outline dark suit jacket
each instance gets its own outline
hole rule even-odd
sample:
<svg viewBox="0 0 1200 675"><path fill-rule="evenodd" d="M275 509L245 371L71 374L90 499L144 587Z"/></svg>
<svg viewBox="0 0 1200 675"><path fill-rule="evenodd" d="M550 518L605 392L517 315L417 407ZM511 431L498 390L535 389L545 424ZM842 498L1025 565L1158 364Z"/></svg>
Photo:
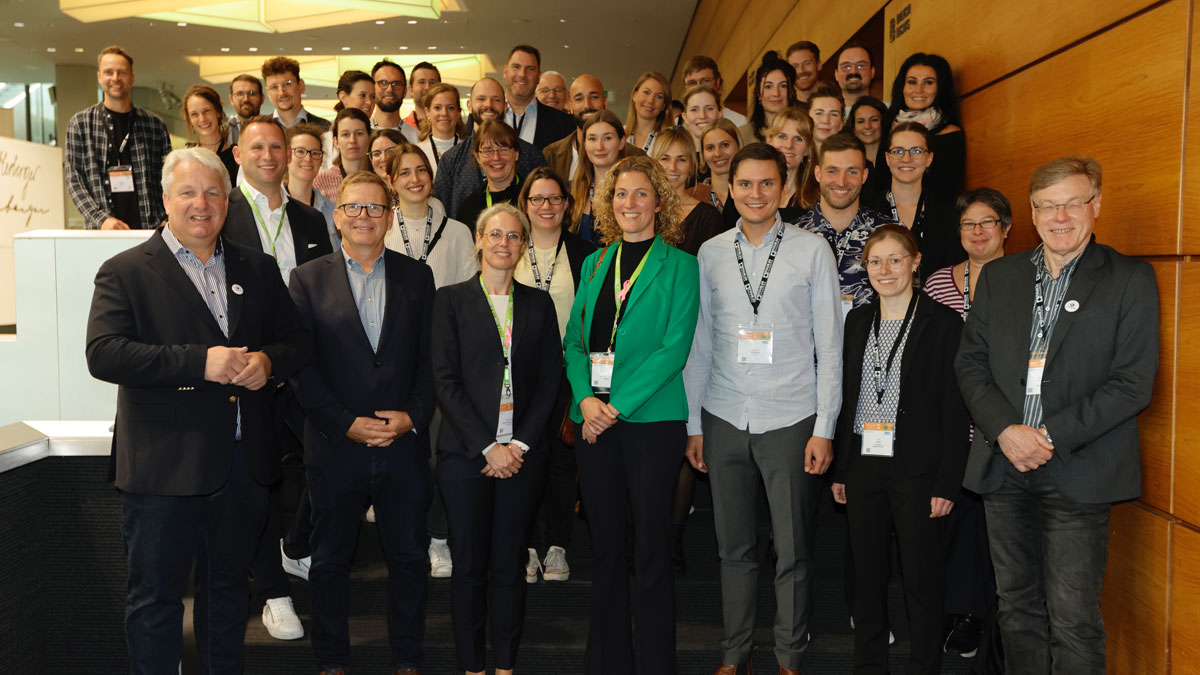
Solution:
<svg viewBox="0 0 1200 675"><path fill-rule="evenodd" d="M1056 448L1050 461L1037 470L1049 472L1065 498L1086 503L1105 503L1135 498L1141 495L1140 448L1136 416L1150 404L1158 359L1158 291L1151 265L1125 256L1092 240L1080 257L1051 338L1042 381L1043 422ZM979 433L974 436L964 485L981 494L1000 488L1008 460L995 440L1008 426L1022 423L1034 297L1035 267L1029 262L1033 251L1026 251L991 262L983 269L964 331L956 362L959 384ZM1067 311L1065 305L1075 300L1078 311Z"/></svg>
<svg viewBox="0 0 1200 675"><path fill-rule="evenodd" d="M315 347L313 361L291 380L306 414L304 435L305 464L324 466L369 461L372 455L410 448L425 448L424 438L432 415L434 400L429 364L429 328L432 312L434 285L429 266L385 248L385 309L378 350L374 352L363 328L351 290L344 257L341 250L302 265L291 273L289 288L303 325L312 333ZM414 431L397 438L389 448L373 448L353 442L346 435L356 417L374 417L375 410L396 410L405 412L413 419Z"/></svg>
<svg viewBox="0 0 1200 675"><path fill-rule="evenodd" d="M248 467L257 482L270 485L281 476L271 401L276 380L293 374L310 358L313 342L302 326L272 258L225 240L224 249L230 336L227 340L197 290L163 240L161 228L147 241L108 260L98 270L87 330L86 360L93 377L119 385L113 444L113 472L118 489L134 493L182 496L212 494L225 483L233 460L237 416L240 403L243 446ZM271 360L272 380L258 392L204 380L208 347L221 345L264 352Z"/></svg>
<svg viewBox="0 0 1200 675"><path fill-rule="evenodd" d="M960 314L915 290L918 299L909 335L900 359L900 398L897 413L894 450L896 463L908 477L929 476L933 485L932 495L957 502L967 457L966 439L969 419L955 379L954 353L962 331ZM837 431L838 447L835 481L844 483L862 457L852 429L861 393L873 394L874 382L862 383L862 369L868 339L879 304L877 296L872 302L854 309L847 315L844 336L843 396Z"/></svg>
<svg viewBox="0 0 1200 675"><path fill-rule="evenodd" d="M596 250L596 246L571 232L564 221L563 231L561 235L564 247L566 251L576 290L579 286L584 262L591 253Z"/></svg>
<svg viewBox="0 0 1200 675"><path fill-rule="evenodd" d="M504 376L504 355L489 301L476 276L466 281L438 289L434 308L432 338L434 347L432 355L434 385L444 417L438 434L437 449L476 458L495 441L499 413L498 404ZM562 354L555 309L549 294L515 282L511 353L514 412L513 438L530 446L532 453L545 449L547 421L556 400L562 370Z"/></svg>
<svg viewBox="0 0 1200 675"><path fill-rule="evenodd" d="M295 199L289 199L286 214L292 233L297 266L333 252L332 245L329 238L324 217L321 212ZM240 189L234 189L230 196L224 232L226 237L244 246L261 251L263 247L251 206Z"/></svg>
<svg viewBox="0 0 1200 675"><path fill-rule="evenodd" d="M535 129L533 144L539 150L543 150L555 142L568 136L573 135L577 128L575 120L571 115L546 105L539 104L537 106L537 125Z"/></svg>

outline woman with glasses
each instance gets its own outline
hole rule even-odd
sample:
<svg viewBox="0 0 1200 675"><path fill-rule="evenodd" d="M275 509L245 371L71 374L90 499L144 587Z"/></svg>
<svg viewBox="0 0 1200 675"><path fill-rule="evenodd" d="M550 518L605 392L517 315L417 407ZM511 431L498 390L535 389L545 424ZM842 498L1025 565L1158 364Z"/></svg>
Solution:
<svg viewBox="0 0 1200 675"><path fill-rule="evenodd" d="M983 504L979 495L962 487L946 526L946 585L945 614L950 632L944 647L969 657L978 648L984 627L990 621L996 609L994 572L991 563ZM1011 204L999 191L985 187L966 191L957 201L957 219L962 245L968 255L966 261L931 272L923 288L930 297L957 312L965 320L969 312L982 269L987 263L1003 256L1005 243L1012 226ZM973 430L963 435L964 442L969 443Z"/></svg>
<svg viewBox="0 0 1200 675"><path fill-rule="evenodd" d="M548 457L544 434L562 371L562 355L554 305L549 295L514 281L513 274L527 247L530 223L516 207L503 202L489 207L478 218L475 234L480 273L477 277L439 289L434 302L431 336L431 357L434 387L443 415L437 439L437 479L448 517L452 558L451 611L458 669L470 675L483 675L486 661L485 624L489 628L495 672L500 675L513 674L523 627L526 588L525 559L533 515L541 495Z"/></svg>
<svg viewBox="0 0 1200 675"><path fill-rule="evenodd" d="M846 505L849 535L854 559L854 672L881 673L888 671L888 618L887 597L893 536L897 544L910 626L910 651L905 673L940 673L943 631L943 517L951 512L959 495L967 457L964 433L968 425L967 411L959 393L953 363L963 326L958 314L914 289L922 259L915 237L906 227L888 224L878 228L867 238L862 257L877 298L847 314L844 334L843 399L837 432L838 443L833 499Z"/></svg>
<svg viewBox="0 0 1200 675"><path fill-rule="evenodd" d="M368 143L368 155L373 171L381 177L387 179L387 165L392 152L395 148L407 142L399 131L394 129L376 129L371 133Z"/></svg>
<svg viewBox="0 0 1200 675"><path fill-rule="evenodd" d="M396 197L395 226L390 229L385 240L385 247L429 265L432 271L436 289L473 278L478 270L475 247L470 228L462 222L448 218L440 201L431 198L432 182L432 168L426 156L417 146L402 140L391 152L387 165L386 176Z"/></svg>
<svg viewBox="0 0 1200 675"><path fill-rule="evenodd" d="M932 195L943 203L951 204L963 187L965 176L965 134L961 127L958 99L950 66L944 58L934 54L916 53L904 61L892 86L888 128L906 122L916 122L928 129L933 136L929 148L940 158L931 171L927 184Z"/></svg>
<svg viewBox="0 0 1200 675"><path fill-rule="evenodd" d="M548 167L539 167L528 175L518 199L518 208L526 214L531 224L531 243L515 270L514 277L518 282L548 292L554 304L561 339L565 333L585 259L596 247L572 233L566 225L565 215L571 210L571 197L564 180ZM570 401L570 389L564 370L560 379L555 405L548 421L549 459L546 487L541 504L540 521L544 522L543 534L531 543L526 571L526 582L537 582L539 569L545 581L567 581L571 572L566 555L573 527L577 497L577 466L573 448L566 444L573 441L573 427L566 415ZM562 433L565 423L572 433L565 441ZM536 549L539 544L545 555L541 560Z"/></svg>
<svg viewBox="0 0 1200 675"><path fill-rule="evenodd" d="M338 113L331 127L334 146L337 152L330 167L319 174L313 181L313 187L322 193L328 200L335 200L341 182L348 175L357 171L370 170L367 153L370 128L369 116L357 107L346 107Z"/></svg>
<svg viewBox="0 0 1200 675"><path fill-rule="evenodd" d="M932 150L933 134L920 124L908 122L896 125L890 132L884 153L889 170L887 188L870 196L866 201L867 206L910 229L918 241L925 262L924 273L961 261L965 256L949 204L938 199L927 185L929 171L935 163L935 156Z"/></svg>
<svg viewBox="0 0 1200 675"><path fill-rule="evenodd" d="M587 258L563 343L572 397L571 419L576 422L576 451L581 487L594 549L591 616L584 671L588 675L613 673L651 675L675 672L675 618L670 536L671 497L685 449L687 405L682 376L698 314L699 288L697 258L674 247L683 239L679 221L679 198L659 164L647 156L620 160L596 190L597 234L608 245ZM629 585L627 538L632 519L634 583Z"/></svg>
<svg viewBox="0 0 1200 675"><path fill-rule="evenodd" d="M332 247L335 252L341 248L340 235L335 226L333 217L335 205L332 201L313 188L313 181L319 173L323 158L322 141L323 130L319 126L302 121L288 129L286 133L286 139L289 149L289 158L285 184L289 197L300 201L320 211L325 217Z"/></svg>
<svg viewBox="0 0 1200 675"><path fill-rule="evenodd" d="M598 240L593 226L595 221L594 198L598 185L616 163L627 156L625 130L614 113L606 109L593 114L583 125L581 131L583 138L578 167L571 188L573 207L571 220L573 231L586 241L592 242Z"/></svg>
<svg viewBox="0 0 1200 675"><path fill-rule="evenodd" d="M757 141L766 142L765 131L780 111L798 105L795 92L795 71L791 64L784 60L775 51L769 51L764 56L761 64L755 73L754 86L751 99L751 112L749 121L739 129L742 146Z"/></svg>
<svg viewBox="0 0 1200 675"><path fill-rule="evenodd" d="M459 92L455 86L445 83L438 83L431 86L424 94L426 117L421 123L418 145L429 160L433 176L435 179L441 157L467 136L461 114Z"/></svg>
<svg viewBox="0 0 1200 675"><path fill-rule="evenodd" d="M641 75L635 84L630 100L629 111L623 128L628 131L628 143L649 153L658 132L671 126L673 122L670 112L670 104L672 100L669 81L663 74L653 71L649 71Z"/></svg>
<svg viewBox="0 0 1200 675"><path fill-rule="evenodd" d="M472 153L486 180L483 184L463 200L455 213L465 222L474 222L480 213L498 203L515 204L519 195L521 178L517 172L519 153L518 135L511 127L499 120L485 120L472 137Z"/></svg>

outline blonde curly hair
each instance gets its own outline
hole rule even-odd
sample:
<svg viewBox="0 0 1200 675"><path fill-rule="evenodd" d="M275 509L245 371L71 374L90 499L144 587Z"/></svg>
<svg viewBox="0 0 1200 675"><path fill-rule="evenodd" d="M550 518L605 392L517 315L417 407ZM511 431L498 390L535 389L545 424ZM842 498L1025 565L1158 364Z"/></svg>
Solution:
<svg viewBox="0 0 1200 675"><path fill-rule="evenodd" d="M661 207L655 215L654 231L668 244L676 245L683 240L684 233L679 215L681 211L680 197L671 185L665 172L657 161L646 156L627 157L618 162L601 181L594 196L594 205L596 221L594 228L603 243L608 244L622 239L622 230L616 221L612 205L616 181L621 174L628 172L638 172L649 178L657 197L656 205Z"/></svg>

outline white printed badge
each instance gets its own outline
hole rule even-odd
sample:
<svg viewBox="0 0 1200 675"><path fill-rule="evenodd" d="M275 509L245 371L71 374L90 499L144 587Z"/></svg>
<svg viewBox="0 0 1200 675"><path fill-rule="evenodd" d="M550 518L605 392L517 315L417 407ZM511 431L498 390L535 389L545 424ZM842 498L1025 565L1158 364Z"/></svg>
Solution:
<svg viewBox="0 0 1200 675"><path fill-rule="evenodd" d="M869 423L863 423L862 443L861 452L862 456L887 457L894 457L893 446L896 426L892 423Z"/></svg>
<svg viewBox="0 0 1200 675"><path fill-rule="evenodd" d="M1045 358L1031 358L1029 361L1026 379L1026 395L1040 395L1042 381L1046 360Z"/></svg>
<svg viewBox="0 0 1200 675"><path fill-rule="evenodd" d="M771 364L773 360L773 324L743 324L738 324L737 345L737 363L742 364Z"/></svg>
<svg viewBox="0 0 1200 675"><path fill-rule="evenodd" d="M496 436L497 442L504 444L508 443L512 440L514 425L514 403L511 388L506 387L502 387Z"/></svg>
<svg viewBox="0 0 1200 675"><path fill-rule="evenodd" d="M110 183L110 188L113 193L130 193L135 191L132 169L131 165L121 165L109 167L108 172Z"/></svg>
<svg viewBox="0 0 1200 675"><path fill-rule="evenodd" d="M841 294L841 304L843 319L844 320L849 313L854 307L854 298L852 294Z"/></svg>
<svg viewBox="0 0 1200 675"><path fill-rule="evenodd" d="M611 352L594 352L590 354L591 370L591 383L594 393L606 393L610 392L615 359L615 354Z"/></svg>

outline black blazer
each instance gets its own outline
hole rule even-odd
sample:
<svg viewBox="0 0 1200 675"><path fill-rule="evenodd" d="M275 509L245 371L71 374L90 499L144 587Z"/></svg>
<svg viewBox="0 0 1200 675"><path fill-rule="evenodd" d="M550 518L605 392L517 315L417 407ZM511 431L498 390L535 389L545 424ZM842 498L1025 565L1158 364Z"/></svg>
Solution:
<svg viewBox="0 0 1200 675"><path fill-rule="evenodd" d="M273 484L281 475L271 396L277 380L294 374L312 355L312 340L303 328L272 258L225 240L223 244L227 289L229 339L222 333L205 302L163 240L161 228L145 242L109 259L98 270L87 330L86 359L92 376L118 385L111 476L119 489L133 493L185 496L213 493L225 483L233 461L238 409L240 404L243 448L249 470L259 484ZM207 350L211 346L245 347L266 353L272 363L271 381L257 392L204 380Z"/></svg>
<svg viewBox="0 0 1200 675"><path fill-rule="evenodd" d="M504 371L503 351L489 303L477 276L467 281L443 287L437 291L433 317L433 378L438 400L444 415L437 439L437 451L461 454L474 459L495 441L499 413L498 406ZM556 399L563 366L562 351L555 309L549 294L514 281L514 297L511 356L514 403L514 438L530 446L532 452L543 450L548 419Z"/></svg>
<svg viewBox="0 0 1200 675"><path fill-rule="evenodd" d="M286 214L292 233L297 266L333 252L326 226L326 222L322 213L296 199L289 199ZM244 246L261 251L263 247L251 206L240 189L233 189L229 199L229 206L224 229L224 236Z"/></svg>
<svg viewBox="0 0 1200 675"><path fill-rule="evenodd" d="M574 282L574 288L578 290L585 259L596 249L595 245L572 233L564 222L561 236L567 253L568 259Z"/></svg>
<svg viewBox="0 0 1200 675"><path fill-rule="evenodd" d="M958 390L954 369L954 353L962 331L962 321L959 314L914 289L918 299L900 363L900 398L897 413L894 453L897 464L909 477L930 476L933 484L932 496L957 501L967 458L968 413ZM858 402L862 392L873 394L873 382L862 383L862 368L866 347L879 301L877 295L874 300L851 311L845 320L842 405L838 423L838 448L835 481L844 483L861 456L853 428Z"/></svg>
<svg viewBox="0 0 1200 675"><path fill-rule="evenodd" d="M432 313L434 284L429 266L385 248L385 309L378 350L373 351L363 328L351 290L344 255L339 251L302 265L291 273L289 288L304 326L312 333L315 347L313 361L291 380L305 413L305 464L325 466L368 461L373 454L411 447L426 449L425 436L433 412L434 397L429 366L429 327ZM400 410L410 415L415 430L398 438L388 448L373 448L353 442L345 435L356 417L374 417L375 410Z"/></svg>
<svg viewBox="0 0 1200 675"><path fill-rule="evenodd" d="M1066 498L1085 503L1103 503L1135 498L1141 494L1140 446L1136 416L1150 404L1158 361L1158 293L1153 269L1146 262L1125 256L1093 240L1081 254L1051 339L1042 381L1043 421L1056 448L1052 457L1039 471L1048 471ZM1035 267L1030 262L1032 251L1025 251L991 262L982 271L956 360L959 384L978 430L971 448L965 486L982 494L1000 488L1008 461L994 441L1008 425L1022 423L1034 294ZM1078 303L1077 312L1066 311L1066 302Z"/></svg>
<svg viewBox="0 0 1200 675"><path fill-rule="evenodd" d="M537 123L534 136L533 145L543 151L550 145L574 133L577 128L575 120L571 115L539 102L537 106Z"/></svg>

